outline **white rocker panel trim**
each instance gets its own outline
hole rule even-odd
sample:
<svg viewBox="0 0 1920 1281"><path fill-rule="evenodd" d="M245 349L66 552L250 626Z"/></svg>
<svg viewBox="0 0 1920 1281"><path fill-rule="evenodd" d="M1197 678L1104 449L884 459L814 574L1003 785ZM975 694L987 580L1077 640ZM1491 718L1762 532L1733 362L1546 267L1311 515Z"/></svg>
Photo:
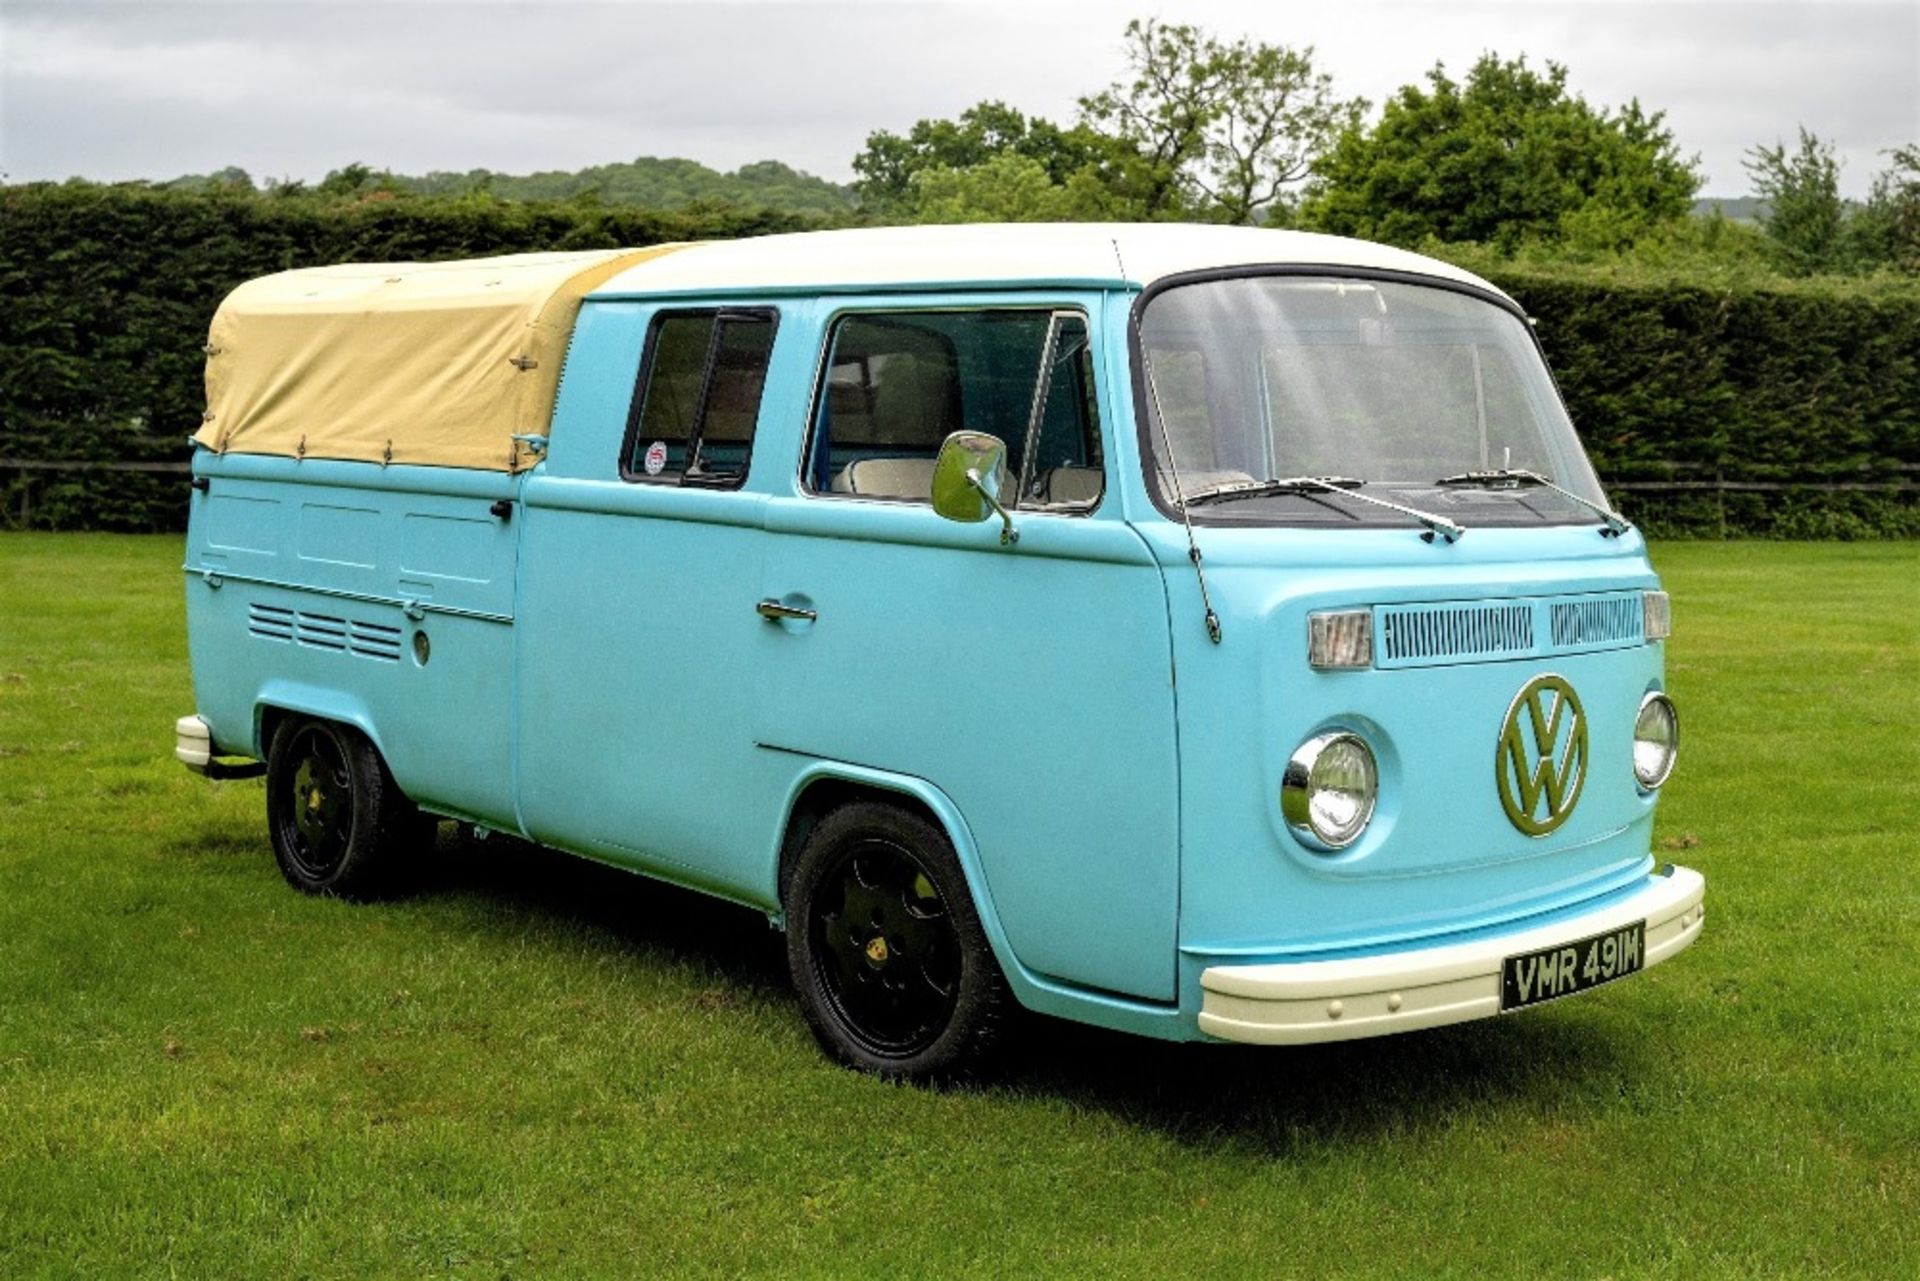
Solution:
<svg viewBox="0 0 1920 1281"><path fill-rule="evenodd" d="M1453 945L1329 961L1210 967L1202 972L1203 1003L1197 1022L1202 1032L1221 1039L1258 1044L1299 1044L1362 1038L1491 1016L1500 1012L1502 961L1509 956L1535 951L1645 921L1644 969L1668 959L1696 941L1704 921L1704 878L1691 868L1675 867L1668 873L1651 875L1641 891L1606 908L1518 932Z"/></svg>

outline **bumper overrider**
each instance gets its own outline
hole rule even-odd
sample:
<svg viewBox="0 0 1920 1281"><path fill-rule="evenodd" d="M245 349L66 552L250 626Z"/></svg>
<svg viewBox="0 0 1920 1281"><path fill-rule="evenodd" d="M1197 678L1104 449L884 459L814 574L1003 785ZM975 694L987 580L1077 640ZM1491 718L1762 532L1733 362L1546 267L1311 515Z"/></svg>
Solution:
<svg viewBox="0 0 1920 1281"><path fill-rule="evenodd" d="M1696 941L1704 920L1704 878L1692 869L1670 866L1650 876L1638 892L1593 911L1532 928L1457 944L1355 958L1310 962L1213 966L1201 972L1203 1002L1197 1025L1203 1033L1226 1040L1262 1044L1298 1044L1360 1038L1486 1017L1503 1010L1503 965L1509 957L1523 957L1644 923L1644 953L1635 972L1670 958Z"/></svg>
<svg viewBox="0 0 1920 1281"><path fill-rule="evenodd" d="M175 758L188 769L209 779L224 780L258 777L265 772L265 763L251 760L222 760L213 738L211 729L205 720L196 714L179 718L175 724Z"/></svg>

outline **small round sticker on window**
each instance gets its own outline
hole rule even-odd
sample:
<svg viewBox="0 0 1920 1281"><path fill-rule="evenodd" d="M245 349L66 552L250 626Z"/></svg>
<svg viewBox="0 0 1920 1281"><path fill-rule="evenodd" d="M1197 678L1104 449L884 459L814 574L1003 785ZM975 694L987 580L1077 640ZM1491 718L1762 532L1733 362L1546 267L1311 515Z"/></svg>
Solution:
<svg viewBox="0 0 1920 1281"><path fill-rule="evenodd" d="M667 447L664 441L656 441L648 446L644 456L643 466L646 475L658 475L664 470L667 460Z"/></svg>

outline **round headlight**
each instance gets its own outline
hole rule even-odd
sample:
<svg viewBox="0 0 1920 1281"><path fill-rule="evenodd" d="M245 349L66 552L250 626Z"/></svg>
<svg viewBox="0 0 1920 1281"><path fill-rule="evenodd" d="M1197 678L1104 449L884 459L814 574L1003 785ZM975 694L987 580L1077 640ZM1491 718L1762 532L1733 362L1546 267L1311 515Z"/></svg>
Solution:
<svg viewBox="0 0 1920 1281"><path fill-rule="evenodd" d="M1332 732L1316 736L1301 745L1291 757L1283 774L1281 790L1283 816L1296 837L1313 848L1332 851L1347 847L1361 835L1374 813L1379 778L1374 755L1364 740L1350 732Z"/></svg>
<svg viewBox="0 0 1920 1281"><path fill-rule="evenodd" d="M1679 734L1677 714L1671 701L1661 692L1649 692L1641 703L1635 725L1633 748L1633 766L1636 779L1643 789L1652 790L1661 786L1671 773L1676 760Z"/></svg>

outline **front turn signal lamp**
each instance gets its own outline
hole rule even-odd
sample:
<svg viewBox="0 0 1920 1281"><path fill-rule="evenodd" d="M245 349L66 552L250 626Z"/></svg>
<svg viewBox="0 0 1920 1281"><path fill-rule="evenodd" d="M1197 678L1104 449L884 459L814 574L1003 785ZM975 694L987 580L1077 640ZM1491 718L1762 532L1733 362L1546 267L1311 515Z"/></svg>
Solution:
<svg viewBox="0 0 1920 1281"><path fill-rule="evenodd" d="M1308 616L1309 632L1309 665L1316 669L1354 669L1371 667L1373 657L1371 610L1313 612Z"/></svg>
<svg viewBox="0 0 1920 1281"><path fill-rule="evenodd" d="M1670 775L1676 761L1679 736L1677 713L1673 703L1662 693L1655 691L1647 694L1641 703L1635 724L1633 747L1633 767L1636 780L1643 789L1650 792L1660 787Z"/></svg>
<svg viewBox="0 0 1920 1281"><path fill-rule="evenodd" d="M1364 739L1348 731L1334 731L1315 736L1301 745L1289 760L1282 775L1281 800L1283 817L1296 838L1311 848L1330 852L1346 848L1362 835L1374 812L1378 791L1378 771L1374 754Z"/></svg>
<svg viewBox="0 0 1920 1281"><path fill-rule="evenodd" d="M1645 641L1650 642L1667 639L1671 632L1670 596L1664 591L1645 591L1643 595L1643 635Z"/></svg>

